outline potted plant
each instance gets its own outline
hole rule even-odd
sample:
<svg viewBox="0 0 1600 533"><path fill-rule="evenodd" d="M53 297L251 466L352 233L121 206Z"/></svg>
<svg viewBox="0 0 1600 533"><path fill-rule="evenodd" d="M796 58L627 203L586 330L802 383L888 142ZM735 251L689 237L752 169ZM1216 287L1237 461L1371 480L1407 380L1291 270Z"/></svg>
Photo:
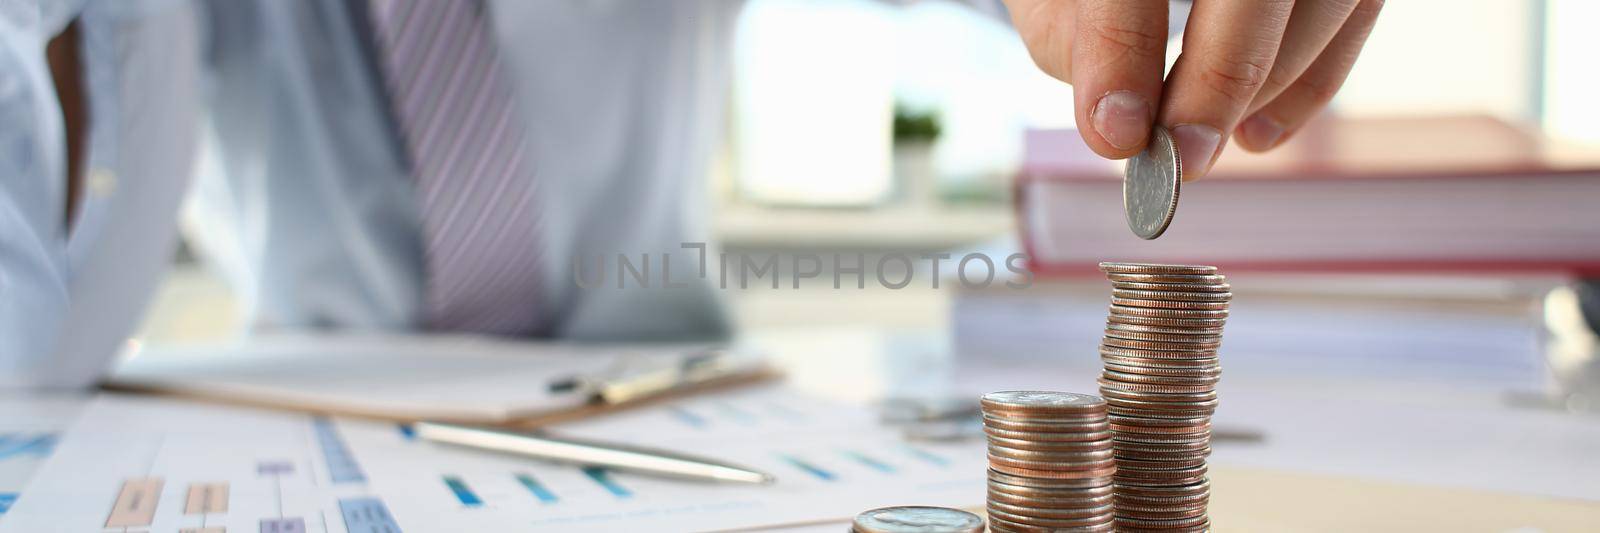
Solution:
<svg viewBox="0 0 1600 533"><path fill-rule="evenodd" d="M934 161L934 145L940 135L942 128L940 117L936 111L914 109L903 104L897 104L894 111L893 130L893 174L898 198L903 202L918 205L930 206L938 202L939 190Z"/></svg>

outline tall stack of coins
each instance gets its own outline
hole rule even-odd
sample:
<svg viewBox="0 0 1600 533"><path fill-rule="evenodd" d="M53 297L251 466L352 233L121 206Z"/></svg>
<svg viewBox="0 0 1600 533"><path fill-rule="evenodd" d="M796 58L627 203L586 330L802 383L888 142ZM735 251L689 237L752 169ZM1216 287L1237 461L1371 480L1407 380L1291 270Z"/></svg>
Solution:
<svg viewBox="0 0 1600 533"><path fill-rule="evenodd" d="M1100 351L1104 365L1099 385L1108 407L1115 461L1115 521L1119 530L1156 530L1205 531L1210 527L1207 511L1209 492L1206 460L1210 452L1210 418L1218 403L1215 387L1221 372L1217 354L1231 296L1230 287L1214 267L1118 263L1101 263L1100 267L1113 284L1112 302Z"/></svg>
<svg viewBox="0 0 1600 533"><path fill-rule="evenodd" d="M992 532L1075 531L1094 532L1113 531L1113 476L1116 472L1106 402L1095 396L1061 392L1009 391L986 394L981 399L983 422L988 438L989 463L987 508Z"/></svg>
<svg viewBox="0 0 1600 533"><path fill-rule="evenodd" d="M984 533L984 521L977 515L961 510L941 507L923 506L899 506L874 509L860 513L853 522L850 533Z"/></svg>

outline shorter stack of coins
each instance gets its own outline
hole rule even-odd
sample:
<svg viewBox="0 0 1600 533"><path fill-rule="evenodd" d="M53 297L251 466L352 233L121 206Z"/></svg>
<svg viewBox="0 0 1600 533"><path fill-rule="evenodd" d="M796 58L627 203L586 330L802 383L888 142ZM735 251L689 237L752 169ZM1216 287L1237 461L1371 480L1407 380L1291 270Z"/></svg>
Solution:
<svg viewBox="0 0 1600 533"><path fill-rule="evenodd" d="M978 515L957 509L927 506L899 506L874 509L860 513L853 522L850 533L983 533L985 529L984 521Z"/></svg>
<svg viewBox="0 0 1600 533"><path fill-rule="evenodd" d="M1117 530L1156 530L1207 531L1209 487L1206 460L1210 452L1210 418L1219 402L1215 388L1221 372L1217 354L1231 296L1230 287L1214 267L1117 263L1103 263L1099 266L1113 283L1112 305L1100 351L1104 365L1099 384L1108 407L1117 467L1115 497Z"/></svg>
<svg viewBox="0 0 1600 533"><path fill-rule="evenodd" d="M984 428L988 438L989 463L987 508L992 532L1029 532L1066 530L1088 532L1112 531L1114 515L1112 482L1115 469L1106 402L1097 396L1060 392L1010 391L986 394L980 399Z"/></svg>

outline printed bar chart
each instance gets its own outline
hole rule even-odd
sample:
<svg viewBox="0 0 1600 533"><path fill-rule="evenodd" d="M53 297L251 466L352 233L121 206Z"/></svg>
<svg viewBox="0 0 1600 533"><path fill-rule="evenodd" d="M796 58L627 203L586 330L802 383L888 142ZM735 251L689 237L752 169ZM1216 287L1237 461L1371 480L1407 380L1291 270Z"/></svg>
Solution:
<svg viewBox="0 0 1600 533"><path fill-rule="evenodd" d="M949 465L949 460L943 457L914 446L906 445L902 448L907 454L918 459L933 465L943 467Z"/></svg>
<svg viewBox="0 0 1600 533"><path fill-rule="evenodd" d="M358 465L331 421L325 418L315 418L314 424L317 440L323 452L328 468L331 481L335 483L358 483L367 481L365 475Z"/></svg>
<svg viewBox="0 0 1600 533"><path fill-rule="evenodd" d="M628 498L633 495L632 491L616 482L610 475L607 469L596 467L586 467L582 469L583 473L609 492L618 498Z"/></svg>
<svg viewBox="0 0 1600 533"><path fill-rule="evenodd" d="M837 479L836 475L833 473L792 455L780 454L779 457L786 462L808 474L818 479L825 481L833 481Z"/></svg>
<svg viewBox="0 0 1600 533"><path fill-rule="evenodd" d="M21 498L0 523L0 533L36 533L42 531L101 531L105 533L387 533L426 531L558 531L563 533L735 529L849 516L864 506L891 504L908 497L939 506L962 501L982 486L982 451L947 443L909 443L867 418L801 398L734 394L624 413L592 424L567 424L558 432L578 438L625 442L649 435L653 446L692 453L714 452L718 458L778 476L775 488L680 482L628 472L544 462L522 457L435 446L391 422L337 419L146 398L114 397L88 408L80 424L96 431L67 433L30 488L45 497ZM107 434L120 435L114 447L103 436Z"/></svg>
<svg viewBox="0 0 1600 533"><path fill-rule="evenodd" d="M850 450L840 451L844 456L853 460L871 469L885 473L893 473L897 470L893 466L858 451Z"/></svg>
<svg viewBox="0 0 1600 533"><path fill-rule="evenodd" d="M672 413L676 418L684 424L696 428L702 428L706 427L708 423L705 418L685 408L679 407L669 407L668 412Z"/></svg>
<svg viewBox="0 0 1600 533"><path fill-rule="evenodd" d="M0 460L18 456L30 456L41 457L49 455L57 439L56 434L44 433L42 434L0 434Z"/></svg>
<svg viewBox="0 0 1600 533"><path fill-rule="evenodd" d="M746 426L755 425L758 421L758 417L747 411L728 402L717 402L716 405L719 410L731 420L738 424Z"/></svg>
<svg viewBox="0 0 1600 533"><path fill-rule="evenodd" d="M306 528L304 518L270 518L260 520L260 524L259 533L306 533Z"/></svg>
<svg viewBox="0 0 1600 533"><path fill-rule="evenodd" d="M306 533L306 525L304 519L300 517L282 517L281 501L285 498L282 492L282 478L295 472L294 464L287 460L275 459L258 461L256 471L258 476L272 479L278 502L280 502L278 512L280 516L272 518L264 518L259 521L259 533Z"/></svg>
<svg viewBox="0 0 1600 533"><path fill-rule="evenodd" d="M294 472L293 462L284 460L258 461L257 474L264 476L274 476L287 475Z"/></svg>
<svg viewBox="0 0 1600 533"><path fill-rule="evenodd" d="M540 502L548 504L557 502L559 498L552 492L538 481L531 474L523 473L518 473L513 476L519 483L536 497Z"/></svg>
<svg viewBox="0 0 1600 533"><path fill-rule="evenodd" d="M0 533L35 533L47 531L84 531L110 533L398 533L400 529L384 503L372 494L341 422L293 413L240 409L143 398L98 399L82 416L83 427L95 429L76 438L70 432L59 441L46 434L9 434L0 449L33 449L54 444L56 451L36 473L26 498L20 498L0 522Z"/></svg>
<svg viewBox="0 0 1600 533"><path fill-rule="evenodd" d="M355 498L339 500L340 511L347 529L352 533L401 533L400 528L382 501L375 498Z"/></svg>
<svg viewBox="0 0 1600 533"><path fill-rule="evenodd" d="M463 505L470 507L481 506L483 502L458 476L443 476L443 481L459 501Z"/></svg>

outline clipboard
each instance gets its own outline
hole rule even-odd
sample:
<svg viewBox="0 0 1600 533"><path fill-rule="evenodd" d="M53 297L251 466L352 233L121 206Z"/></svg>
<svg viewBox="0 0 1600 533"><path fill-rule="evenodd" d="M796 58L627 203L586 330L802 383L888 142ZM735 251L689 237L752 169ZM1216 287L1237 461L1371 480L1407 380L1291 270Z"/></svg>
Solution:
<svg viewBox="0 0 1600 533"><path fill-rule="evenodd" d="M688 395L776 379L781 375L763 359L716 346L689 344L585 344L564 342L506 341L468 335L336 335L257 336L248 342L141 349L128 354L100 386L105 390L171 396L203 401L405 422L425 420L525 428L593 416Z"/></svg>

